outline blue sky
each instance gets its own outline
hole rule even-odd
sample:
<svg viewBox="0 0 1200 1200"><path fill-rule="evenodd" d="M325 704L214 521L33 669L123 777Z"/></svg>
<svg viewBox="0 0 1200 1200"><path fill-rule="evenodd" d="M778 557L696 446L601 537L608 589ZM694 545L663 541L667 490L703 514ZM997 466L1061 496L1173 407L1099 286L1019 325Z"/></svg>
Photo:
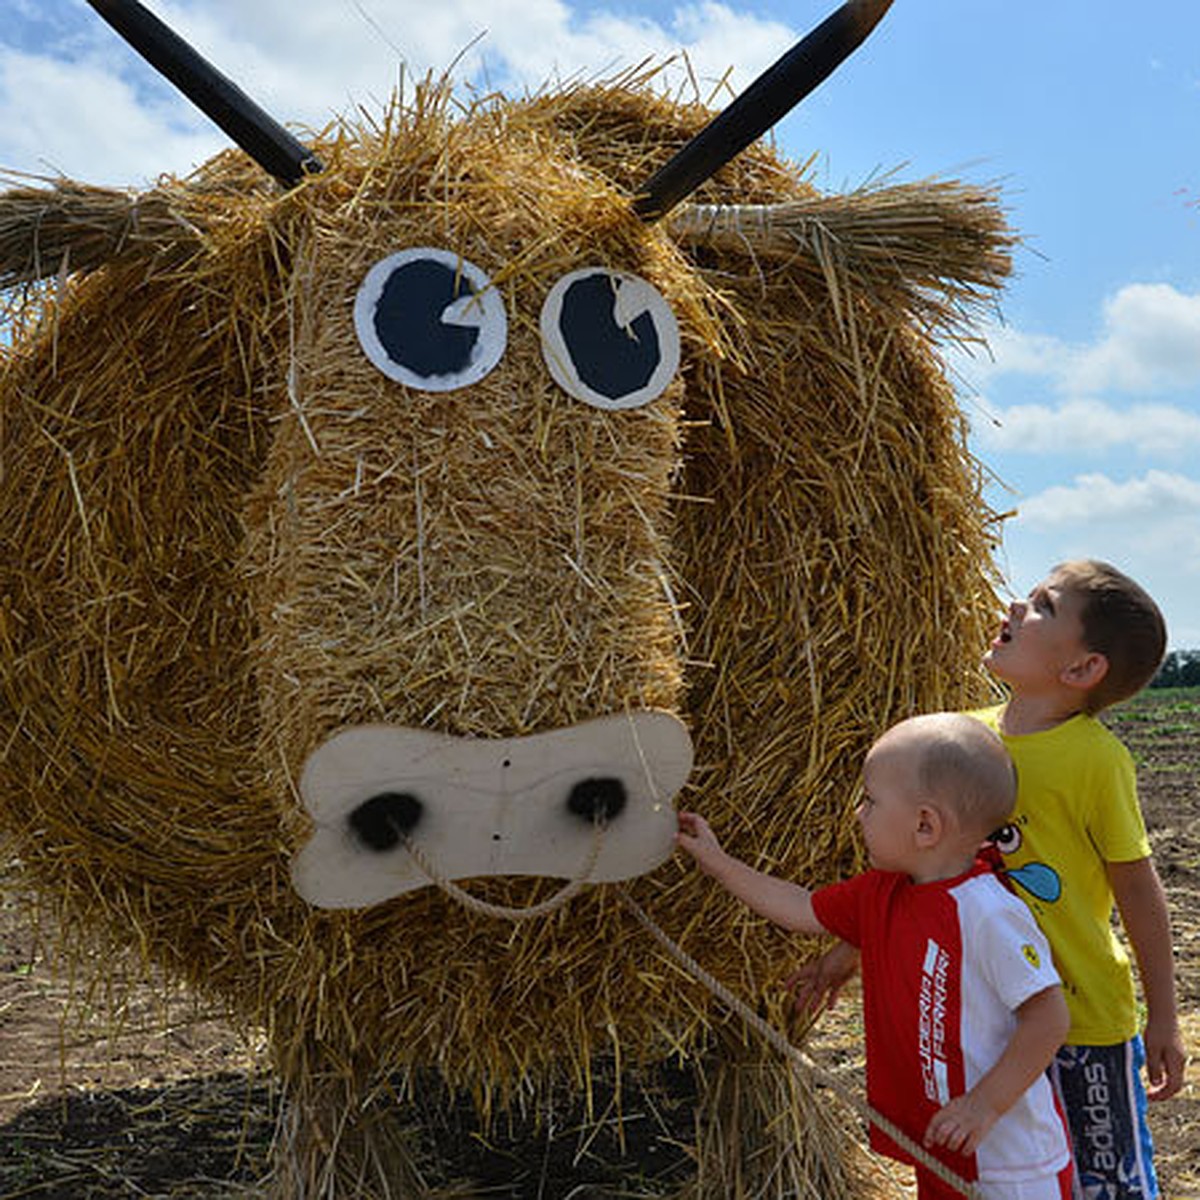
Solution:
<svg viewBox="0 0 1200 1200"><path fill-rule="evenodd" d="M1111 559L1145 584L1165 608L1174 648L1200 647L1200 2L1161 0L1152 9L1112 0L897 0L868 43L774 132L781 150L799 162L816 153L814 183L838 191L890 172L905 180L938 175L1000 185L1010 221L1023 238L1014 277L986 331L992 354L954 360L975 451L998 478L992 503L1019 514L1007 523L1000 565L1014 591L1022 594L1060 558L1084 555ZM468 46L455 75L515 94L558 78L604 76L643 60L684 52L704 87L724 77L738 90L836 6L833 0L675 5L652 0L576 5L550 0L326 0L147 0L149 5L282 121L316 127L358 105L377 112L401 75L445 70ZM0 167L143 187L161 171L185 172L227 141L138 61L82 0L8 0L0 32Z"/></svg>

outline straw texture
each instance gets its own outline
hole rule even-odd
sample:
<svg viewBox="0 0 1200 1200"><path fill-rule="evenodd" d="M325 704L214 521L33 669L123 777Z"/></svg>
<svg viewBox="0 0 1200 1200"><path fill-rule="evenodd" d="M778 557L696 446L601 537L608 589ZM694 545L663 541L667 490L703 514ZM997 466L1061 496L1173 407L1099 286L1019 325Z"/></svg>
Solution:
<svg viewBox="0 0 1200 1200"><path fill-rule="evenodd" d="M1010 239L992 193L943 182L823 197L766 147L752 147L700 191L703 204L788 206L740 212L685 208L668 223L646 226L629 212L636 187L708 118L703 108L667 102L636 77L512 102L494 97L460 112L443 84L425 84L374 121L332 128L314 146L328 169L284 196L232 152L137 199L61 180L0 194L0 282L9 286L10 345L0 344L0 822L61 928L126 949L225 1003L237 1021L265 1028L281 1075L314 1104L408 1065L433 1065L488 1104L551 1074L585 1085L594 1052L619 1046L627 1062L706 1042L722 1012L664 959L605 888L592 889L546 919L508 926L465 911L432 888L358 913L312 911L289 888L287 862L309 829L294 786L306 755L343 724L381 720L480 737L512 737L646 705L680 712L697 742L697 769L681 802L708 814L734 853L816 883L855 867L854 793L862 752L884 724L914 711L977 700L984 685L975 665L996 603L990 555L998 534L933 337L962 332L1005 273ZM374 261L409 245L445 246L486 269L506 297L510 343L500 366L469 390L422 395L385 378L361 354L352 327L353 293ZM608 414L557 390L541 358L536 317L547 290L567 270L594 263L643 275L669 299L682 329L684 368L665 396L645 409ZM708 969L745 995L778 1006L778 977L802 954L676 863L634 887L640 900ZM518 905L552 894L558 880L473 884L479 896Z"/></svg>

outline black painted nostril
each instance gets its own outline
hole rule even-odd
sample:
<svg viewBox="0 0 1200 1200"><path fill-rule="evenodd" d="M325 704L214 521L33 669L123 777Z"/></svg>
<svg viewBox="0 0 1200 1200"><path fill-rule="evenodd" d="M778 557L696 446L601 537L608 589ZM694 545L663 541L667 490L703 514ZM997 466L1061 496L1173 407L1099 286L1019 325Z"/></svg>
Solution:
<svg viewBox="0 0 1200 1200"><path fill-rule="evenodd" d="M603 777L582 780L573 787L567 802L568 809L572 814L590 822L600 820L609 821L618 816L625 806L627 798L625 786L619 779Z"/></svg>
<svg viewBox="0 0 1200 1200"><path fill-rule="evenodd" d="M407 793L387 792L375 795L358 806L347 816L350 826L361 842L374 851L382 853L394 849L405 835L415 827L422 814L422 804L417 798Z"/></svg>

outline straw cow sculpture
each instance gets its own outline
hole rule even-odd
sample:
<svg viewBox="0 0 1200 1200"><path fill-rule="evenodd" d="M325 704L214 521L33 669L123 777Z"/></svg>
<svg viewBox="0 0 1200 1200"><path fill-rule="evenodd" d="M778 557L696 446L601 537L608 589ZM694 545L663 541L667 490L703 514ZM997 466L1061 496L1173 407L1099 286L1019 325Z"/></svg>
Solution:
<svg viewBox="0 0 1200 1200"><path fill-rule="evenodd" d="M124 951L220 1003L243 1026L263 1029L288 1101L279 1190L326 1195L365 1160L354 1117L380 1081L430 1066L488 1107L562 1080L583 1088L596 1054L616 1052L626 1071L670 1053L719 1052L729 1015L644 932L624 901L631 896L708 970L753 1003L778 1002L780 976L806 949L784 944L670 859L676 793L710 816L734 850L777 869L826 879L855 865L854 792L860 754L882 725L914 710L962 703L978 694L974 663L995 603L990 555L997 532L938 351L1005 276L1009 239L992 193L942 181L822 196L758 137L777 112L739 131L632 78L458 107L447 84L430 81L366 125L341 124L301 146L278 128L138 195L68 181L13 181L0 199L0 274L8 333L0 348L0 824L44 906L81 946ZM887 4L849 3L832 31L860 41Z"/></svg>

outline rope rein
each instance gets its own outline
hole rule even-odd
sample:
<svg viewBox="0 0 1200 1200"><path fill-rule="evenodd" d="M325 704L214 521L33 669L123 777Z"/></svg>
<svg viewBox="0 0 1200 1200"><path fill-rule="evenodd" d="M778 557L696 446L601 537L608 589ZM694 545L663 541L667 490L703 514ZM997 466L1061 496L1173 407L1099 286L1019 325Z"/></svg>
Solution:
<svg viewBox="0 0 1200 1200"><path fill-rule="evenodd" d="M620 883L615 888L619 900L670 956L727 1008L755 1030L786 1059L791 1060L846 1102L857 1114L889 1136L916 1161L956 1191L973 1200L980 1196L978 1188L935 1158L897 1126L843 1086L830 1072L820 1066L699 964L652 919ZM527 907L517 908L483 901L444 877L406 835L403 844L417 866L439 890L472 911L485 916L518 921L545 915L562 906L586 887L598 859L607 823L601 814L594 818L592 845L576 876L550 898ZM636 727L631 721L631 730L651 794L658 795Z"/></svg>
<svg viewBox="0 0 1200 1200"><path fill-rule="evenodd" d="M614 889L621 903L682 968L737 1016L761 1035L773 1048L816 1078L818 1084L828 1087L863 1119L878 1127L923 1166L961 1194L975 1200L979 1195L978 1189L927 1152L896 1125L844 1087L838 1079L812 1059L699 964L654 921L621 884ZM489 917L519 921L545 915L562 906L586 886L599 855L606 823L599 819L594 822L592 844L578 874L554 895L536 904L520 908L496 904L478 898L440 874L410 838L404 838L405 848L423 873L444 893L470 910Z"/></svg>
<svg viewBox="0 0 1200 1200"><path fill-rule="evenodd" d="M833 1074L812 1059L723 984L709 973L662 929L633 898L624 886L616 885L616 894L643 927L691 976L705 987L723 1004L759 1033L778 1052L814 1076L818 1084L826 1086L867 1121L880 1129L923 1166L957 1191L973 1200L980 1196L978 1188L938 1160L891 1121L847 1089Z"/></svg>
<svg viewBox="0 0 1200 1200"><path fill-rule="evenodd" d="M606 823L602 818L593 821L593 834L590 847L578 873L553 895L542 901L526 907L514 907L492 903L475 896L441 874L433 865L410 837L402 838L405 848L422 873L441 891L469 910L488 917L519 921L547 915L562 906L580 892L588 884L601 850Z"/></svg>

